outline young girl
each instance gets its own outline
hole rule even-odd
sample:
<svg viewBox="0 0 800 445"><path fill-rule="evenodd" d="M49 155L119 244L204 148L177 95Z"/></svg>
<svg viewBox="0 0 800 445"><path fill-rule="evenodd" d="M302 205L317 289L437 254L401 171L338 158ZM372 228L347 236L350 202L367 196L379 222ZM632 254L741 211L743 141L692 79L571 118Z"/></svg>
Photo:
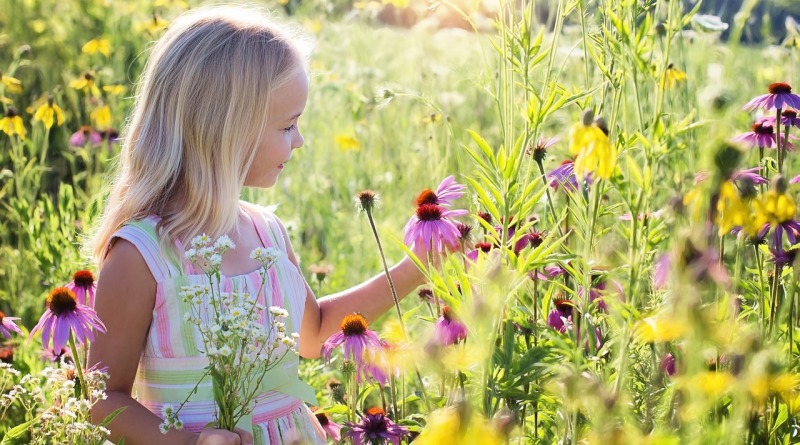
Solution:
<svg viewBox="0 0 800 445"><path fill-rule="evenodd" d="M153 49L144 71L126 134L118 172L101 221L91 244L101 271L96 296L96 310L108 329L91 346L89 361L108 368L107 400L97 404L92 414L98 422L120 407L126 407L110 425L114 443L124 438L126 444L235 444L324 443L323 431L303 401L313 399L313 391L297 379L297 358L287 364L288 381L267 383L265 392L255 399L251 434L240 429L233 433L205 426L214 420L214 402L206 388L193 396L180 412L184 430L159 431L164 409L182 402L198 380L206 363L195 326L182 321L187 308L178 295L181 287L203 279L180 255L190 239L205 232L213 238L227 234L238 247L225 253L222 263L223 284L256 293L261 265L248 256L255 247L275 247L287 253L269 271L260 302L282 305L291 313L286 325L300 334L299 351L303 357L316 358L325 339L337 330L342 317L356 311L373 320L393 305L386 278L380 275L347 291L317 300L304 279L281 221L265 209L238 200L242 186L271 187L303 141L297 124L308 97L306 57L296 39L258 11L233 6L198 9L175 20ZM423 282L423 276L407 257L390 271L399 294L404 295Z"/></svg>

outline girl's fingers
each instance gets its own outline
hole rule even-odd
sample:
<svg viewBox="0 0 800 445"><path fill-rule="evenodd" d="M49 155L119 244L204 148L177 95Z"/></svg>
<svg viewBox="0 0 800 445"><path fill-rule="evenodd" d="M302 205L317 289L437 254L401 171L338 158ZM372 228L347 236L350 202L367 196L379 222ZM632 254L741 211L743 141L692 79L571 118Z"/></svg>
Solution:
<svg viewBox="0 0 800 445"><path fill-rule="evenodd" d="M254 441L253 435L250 433L244 430L239 428L235 428L233 432L238 434L241 440L241 444L244 445L253 445Z"/></svg>

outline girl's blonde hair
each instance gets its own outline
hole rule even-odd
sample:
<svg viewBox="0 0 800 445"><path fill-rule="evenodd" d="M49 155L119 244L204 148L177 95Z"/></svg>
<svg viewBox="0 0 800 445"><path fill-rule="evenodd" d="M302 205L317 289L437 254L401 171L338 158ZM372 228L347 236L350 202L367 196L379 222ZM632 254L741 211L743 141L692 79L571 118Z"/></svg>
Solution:
<svg viewBox="0 0 800 445"><path fill-rule="evenodd" d="M154 47L145 67L137 92L135 104L126 129L116 178L112 184L101 221L86 246L98 263L102 262L113 233L126 222L155 214L162 218L159 226L163 247L174 246L175 242L205 232L214 237L227 233L235 224L238 213L238 198L268 120L270 99L274 91L305 69L307 53L300 41L287 30L277 25L261 10L242 7L218 6L196 9L176 19Z"/></svg>

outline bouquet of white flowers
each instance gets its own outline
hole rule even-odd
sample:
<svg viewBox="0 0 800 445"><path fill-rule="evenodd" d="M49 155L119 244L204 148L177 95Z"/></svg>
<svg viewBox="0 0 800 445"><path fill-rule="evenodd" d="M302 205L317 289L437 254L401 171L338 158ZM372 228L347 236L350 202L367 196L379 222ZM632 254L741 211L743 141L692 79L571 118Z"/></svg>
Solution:
<svg viewBox="0 0 800 445"><path fill-rule="evenodd" d="M220 284L222 257L228 249L236 248L234 244L226 235L213 242L206 234L193 238L190 250L185 251L186 258L203 271L208 280L205 285L184 286L180 295L192 309L184 315L186 321L197 326L204 346L204 353L209 363L201 379L183 402L175 409L168 407L164 413L165 418L161 428L164 433L170 428L181 428L182 424L178 417L179 412L206 377L210 376L213 384L213 394L217 409L215 427L232 431L237 426L249 430L251 425L236 425L253 412L252 400L259 393L263 377L288 354L297 354L296 345L298 334L286 332L285 321L289 313L282 307L267 307L257 302L263 288L268 271L284 253L272 248L257 248L251 252L251 257L261 263L261 286L255 294L240 291L222 292Z"/></svg>

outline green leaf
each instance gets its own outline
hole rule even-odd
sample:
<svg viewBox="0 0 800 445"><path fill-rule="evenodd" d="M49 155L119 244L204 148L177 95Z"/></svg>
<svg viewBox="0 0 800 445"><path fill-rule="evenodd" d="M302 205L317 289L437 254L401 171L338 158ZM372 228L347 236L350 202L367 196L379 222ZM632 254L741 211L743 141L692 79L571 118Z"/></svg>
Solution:
<svg viewBox="0 0 800 445"><path fill-rule="evenodd" d="M123 411L127 408L127 406L123 406L119 408L118 408L104 418L100 426L105 426L109 424Z"/></svg>
<svg viewBox="0 0 800 445"><path fill-rule="evenodd" d="M23 435L30 427L34 423L38 422L41 416L37 416L32 419L17 426L7 431L5 436L0 444L0 445L11 444L11 439L15 439Z"/></svg>

